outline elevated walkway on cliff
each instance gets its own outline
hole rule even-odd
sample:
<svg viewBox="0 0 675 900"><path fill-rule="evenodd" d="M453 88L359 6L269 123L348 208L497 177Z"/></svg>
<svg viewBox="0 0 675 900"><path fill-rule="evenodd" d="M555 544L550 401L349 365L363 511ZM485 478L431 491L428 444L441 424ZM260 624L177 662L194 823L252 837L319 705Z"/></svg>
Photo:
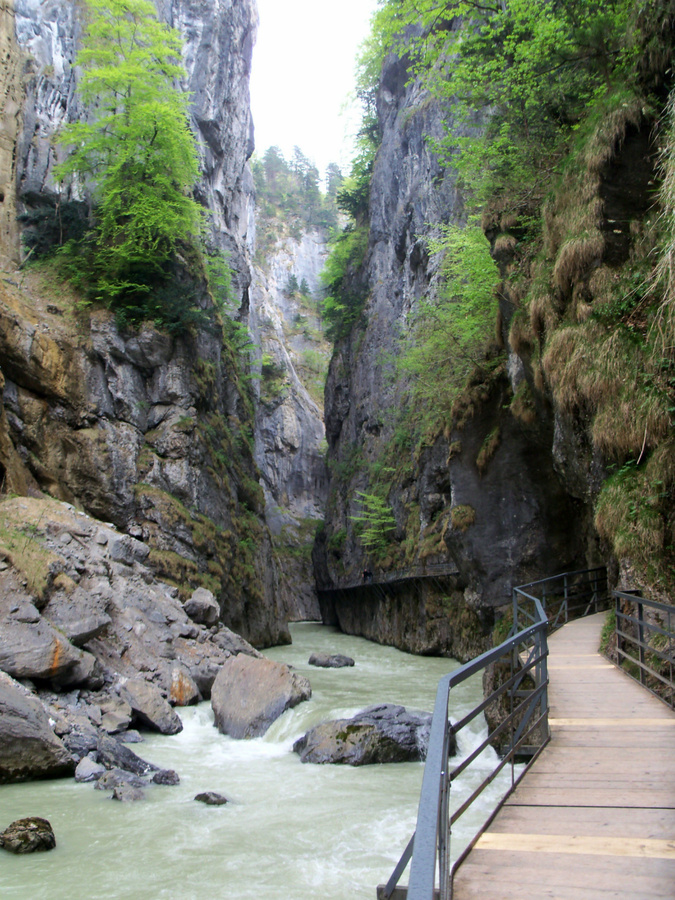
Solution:
<svg viewBox="0 0 675 900"><path fill-rule="evenodd" d="M675 714L598 653L604 613L568 623L549 638L549 722L552 738L455 873L452 900L540 900L547 897L568 900L675 898Z"/></svg>
<svg viewBox="0 0 675 900"><path fill-rule="evenodd" d="M556 898L564 900L675 898L675 606L646 599L631 592L608 592L606 571L602 568L562 574L513 589L513 625L504 642L442 678L439 682L415 832L387 884L377 888L382 900L495 900ZM455 849L450 843L456 824L495 779L506 777L500 806ZM457 722L450 720L453 692L471 676L484 675L485 699ZM452 739L484 713L488 728L484 741L465 757L448 757ZM614 605L613 627L604 633L615 644L618 667L599 653L602 627L613 623L601 610ZM499 750L496 762L489 762L489 745ZM466 771L473 772L468 782L455 782ZM409 864L408 887L399 886Z"/></svg>
<svg viewBox="0 0 675 900"><path fill-rule="evenodd" d="M459 571L454 564L444 564L419 565L388 572L363 573L357 578L353 577L322 584L317 584L317 593L324 594L328 596L345 592L368 590L381 591L387 587L392 587L418 581L436 580L440 581L445 578L459 576Z"/></svg>

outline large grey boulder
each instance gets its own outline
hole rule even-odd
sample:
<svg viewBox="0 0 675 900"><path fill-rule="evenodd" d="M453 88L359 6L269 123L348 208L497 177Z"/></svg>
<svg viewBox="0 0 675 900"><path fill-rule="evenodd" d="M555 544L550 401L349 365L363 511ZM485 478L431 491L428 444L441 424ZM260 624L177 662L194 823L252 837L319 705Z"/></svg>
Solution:
<svg viewBox="0 0 675 900"><path fill-rule="evenodd" d="M63 686L81 683L91 671L91 667L83 666L83 651L77 649L61 634L47 622L42 619L31 623L20 621L9 617L4 621L0 636L0 670L18 679L58 680Z"/></svg>
<svg viewBox="0 0 675 900"><path fill-rule="evenodd" d="M199 624L212 625L216 623L220 615L220 608L212 592L204 588L197 588L184 605L185 613L195 622Z"/></svg>
<svg viewBox="0 0 675 900"><path fill-rule="evenodd" d="M357 766L378 763L418 761L426 758L432 716L428 713L414 713L394 704L383 704L363 710L351 719L341 719L321 724L313 728L294 744L294 751L299 754L303 763L308 762L320 764L335 763Z"/></svg>
<svg viewBox="0 0 675 900"><path fill-rule="evenodd" d="M43 617L62 632L73 645L81 647L90 640L100 635L111 622L111 617L106 613L104 601L100 598L76 586L70 593L64 590L57 591L51 596L47 605L43 611Z"/></svg>
<svg viewBox="0 0 675 900"><path fill-rule="evenodd" d="M25 688L4 673L0 672L0 783L14 782L38 778L51 778L72 775L75 765L70 753L51 729L46 711L38 699Z"/></svg>
<svg viewBox="0 0 675 900"><path fill-rule="evenodd" d="M48 820L40 817L29 817L14 821L0 836L0 846L11 853L20 854L52 850L56 845L55 836L51 825Z"/></svg>
<svg viewBox="0 0 675 900"><path fill-rule="evenodd" d="M311 697L311 686L307 678L293 671L286 665L263 658L253 658L243 653L230 658L225 662L212 687L211 700L216 725L221 733L237 738L251 738L261 736L284 711Z"/></svg>
<svg viewBox="0 0 675 900"><path fill-rule="evenodd" d="M118 768L137 775L144 775L159 771L159 767L140 758L132 751L115 738L104 734L100 734L96 749L98 761L107 768L111 769Z"/></svg>
<svg viewBox="0 0 675 900"><path fill-rule="evenodd" d="M120 686L120 697L129 704L137 720L148 727L161 733L170 735L179 733L183 728L181 719L170 706L155 686L148 682L135 679L127 679Z"/></svg>

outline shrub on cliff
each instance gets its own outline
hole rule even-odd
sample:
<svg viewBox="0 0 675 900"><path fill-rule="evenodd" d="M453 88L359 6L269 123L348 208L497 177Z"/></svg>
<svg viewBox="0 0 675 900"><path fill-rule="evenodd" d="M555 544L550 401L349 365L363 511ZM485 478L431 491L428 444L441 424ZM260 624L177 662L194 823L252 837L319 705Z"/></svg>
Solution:
<svg viewBox="0 0 675 900"><path fill-rule="evenodd" d="M80 278L92 299L126 310L128 315L143 314L155 289L165 281L167 267L179 250L189 253L200 235L203 210L190 194L199 172L195 141L189 127L187 109L189 96L176 87L186 73L181 63L181 38L176 30L158 21L154 5L146 0L84 0L84 38L76 62L84 71L77 89L87 108L87 119L67 125L58 141L69 146L68 158L55 169L58 179L68 183L70 195L92 194L93 226L82 240L69 242L65 248L69 271Z"/></svg>

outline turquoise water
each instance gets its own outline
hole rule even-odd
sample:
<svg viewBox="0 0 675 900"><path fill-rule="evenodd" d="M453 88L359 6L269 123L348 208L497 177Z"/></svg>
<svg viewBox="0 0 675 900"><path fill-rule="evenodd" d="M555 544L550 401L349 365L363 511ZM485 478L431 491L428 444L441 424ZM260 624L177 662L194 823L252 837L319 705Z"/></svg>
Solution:
<svg viewBox="0 0 675 900"><path fill-rule="evenodd" d="M327 719L351 715L368 705L387 701L431 711L439 678L458 664L451 660L410 655L310 623L292 626L293 645L265 651L269 657L291 664L312 681L313 699L282 715L263 738L238 742L216 732L209 704L179 710L185 730L173 737L153 736L134 748L142 757L179 773L182 783L178 787L148 786L146 801L128 804L110 801L108 794L68 779L0 787L0 828L25 815L48 817L57 835L57 848L50 853L19 857L0 852L0 897L4 900L129 900L234 898L238 900L344 900L349 897L374 900L376 884L386 881L414 829L424 764L413 763L360 767L302 765L292 750L293 742L311 726ZM319 669L306 664L311 651L341 652L357 660L353 669ZM481 680L473 679L452 697L451 715L458 718L481 698ZM453 835L453 856L505 787L496 783L469 823ZM193 802L196 793L211 789L226 794L233 802L220 808ZM460 753L467 754L480 737L480 726L460 743ZM454 806L469 789L468 781L455 792ZM489 751L479 769L495 760Z"/></svg>

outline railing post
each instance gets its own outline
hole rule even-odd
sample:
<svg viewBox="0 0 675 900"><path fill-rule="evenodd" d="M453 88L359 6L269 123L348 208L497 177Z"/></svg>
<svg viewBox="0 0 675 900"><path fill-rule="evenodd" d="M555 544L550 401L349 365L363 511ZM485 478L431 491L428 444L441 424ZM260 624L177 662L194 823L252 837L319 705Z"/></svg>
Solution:
<svg viewBox="0 0 675 900"><path fill-rule="evenodd" d="M643 686L645 683L645 672L644 668L645 662L644 631L644 617L643 604L637 601L638 621L638 655L640 667L640 682Z"/></svg>
<svg viewBox="0 0 675 900"><path fill-rule="evenodd" d="M621 614L620 600L619 596L615 596L615 634L616 638L617 660L619 667L622 667L623 645L621 634L620 618Z"/></svg>
<svg viewBox="0 0 675 900"><path fill-rule="evenodd" d="M565 572L564 577L564 621L566 625L568 621L568 586L567 575Z"/></svg>

